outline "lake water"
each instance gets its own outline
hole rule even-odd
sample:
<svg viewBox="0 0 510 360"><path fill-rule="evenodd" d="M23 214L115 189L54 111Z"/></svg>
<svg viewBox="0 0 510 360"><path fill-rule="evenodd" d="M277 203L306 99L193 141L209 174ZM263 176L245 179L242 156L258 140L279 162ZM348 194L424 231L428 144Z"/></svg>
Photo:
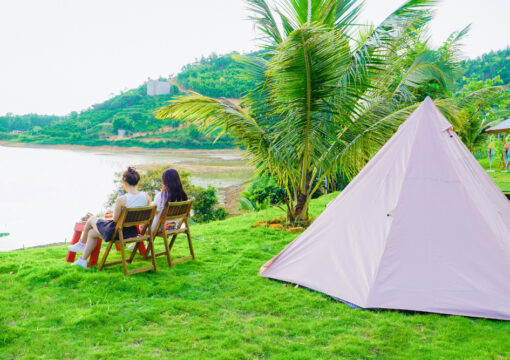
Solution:
<svg viewBox="0 0 510 360"><path fill-rule="evenodd" d="M114 187L114 174L125 169L128 165L151 164L171 164L223 159L227 160L236 159L236 155L201 151L196 154L192 153L109 153L105 152L40 148L28 148L0 146L0 233L9 233L9 236L0 237L0 251L9 250L67 241L71 239L75 222L88 212L101 213L105 210L104 204ZM223 187L241 183L242 179L222 179L204 174L192 176L192 183L203 186L210 184L216 187Z"/></svg>

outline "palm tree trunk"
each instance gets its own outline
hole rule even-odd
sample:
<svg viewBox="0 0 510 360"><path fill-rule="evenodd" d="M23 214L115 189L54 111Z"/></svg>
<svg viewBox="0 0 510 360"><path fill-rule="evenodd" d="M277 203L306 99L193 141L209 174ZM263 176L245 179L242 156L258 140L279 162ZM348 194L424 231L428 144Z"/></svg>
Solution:
<svg viewBox="0 0 510 360"><path fill-rule="evenodd" d="M288 207L287 219L289 224L295 226L307 226L308 222L308 215L309 193L304 193L300 191L296 191L294 201L292 207Z"/></svg>

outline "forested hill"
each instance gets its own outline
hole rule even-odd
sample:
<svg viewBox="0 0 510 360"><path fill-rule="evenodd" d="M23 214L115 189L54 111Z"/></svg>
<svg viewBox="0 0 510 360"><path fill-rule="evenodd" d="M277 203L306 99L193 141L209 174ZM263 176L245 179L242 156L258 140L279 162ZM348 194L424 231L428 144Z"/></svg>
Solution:
<svg viewBox="0 0 510 360"><path fill-rule="evenodd" d="M252 87L252 83L245 79L242 73L242 70L237 62L230 55L224 56L211 55L210 57L202 59L193 64L186 65L178 75L177 80L180 85L186 88L207 96L213 97L240 98L240 96Z"/></svg>
<svg viewBox="0 0 510 360"><path fill-rule="evenodd" d="M503 84L510 84L510 47L506 47L508 48L496 51L492 51L474 59L466 60L463 65L465 69L464 78L459 81L460 87L466 83L466 79L483 80L492 79L499 76Z"/></svg>
<svg viewBox="0 0 510 360"><path fill-rule="evenodd" d="M232 58L233 53L222 56L212 55L185 66L175 79L160 79L160 81L170 81L170 95L147 96L147 83L130 90L80 112L73 112L66 116L53 116L32 114L24 115L10 115L0 117L0 140L44 144L112 145L117 146L136 146L156 148L162 147L205 148L224 148L233 146L232 139L224 136L214 142L216 136L206 136L198 131L195 126L188 126L172 119L160 120L155 118L154 111L185 90L192 90L208 96L217 97L238 98L252 85L241 76L241 68ZM119 136L119 130L125 130L124 136Z"/></svg>

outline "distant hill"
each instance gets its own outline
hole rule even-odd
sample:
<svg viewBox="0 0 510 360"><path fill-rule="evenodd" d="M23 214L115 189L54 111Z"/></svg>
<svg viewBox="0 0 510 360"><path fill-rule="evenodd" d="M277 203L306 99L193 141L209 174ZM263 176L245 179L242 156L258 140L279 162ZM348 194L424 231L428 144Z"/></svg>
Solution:
<svg viewBox="0 0 510 360"><path fill-rule="evenodd" d="M472 78L478 80L484 80L493 78L499 75L504 84L510 84L510 46L505 49L494 51L484 54L477 58L464 61L463 66L465 69L464 78ZM463 79L459 79L459 87L461 87L467 82Z"/></svg>
<svg viewBox="0 0 510 360"><path fill-rule="evenodd" d="M194 126L188 126L172 119L160 120L155 118L154 111L176 96L189 89L213 97L239 98L251 85L248 81L242 78L240 67L232 58L233 53L221 56L212 55L185 66L175 79L159 79L163 81L170 81L171 87L170 95L148 96L146 83L80 112L73 112L66 116L53 116L32 114L24 115L11 115L0 117L0 140L45 144L113 145L118 146L136 146L156 148L164 147L203 148L224 148L233 146L233 140L224 135L214 143L215 136L205 136ZM125 130L127 135L119 136L117 130Z"/></svg>
<svg viewBox="0 0 510 360"><path fill-rule="evenodd" d="M214 54L192 64L184 66L182 70L177 76L177 81L181 86L207 96L213 97L240 98L246 91L250 89L253 85L250 81L244 78L239 64L234 61L231 54L224 56L218 56Z"/></svg>

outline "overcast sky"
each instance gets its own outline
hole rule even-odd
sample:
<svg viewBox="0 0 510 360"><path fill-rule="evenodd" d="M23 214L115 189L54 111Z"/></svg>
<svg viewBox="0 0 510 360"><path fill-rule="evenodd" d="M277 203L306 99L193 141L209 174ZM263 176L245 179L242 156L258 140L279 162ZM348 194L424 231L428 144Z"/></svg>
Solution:
<svg viewBox="0 0 510 360"><path fill-rule="evenodd" d="M148 79L177 73L182 66L213 52L220 54L235 51L250 51L256 48L253 26L247 19L248 14L244 0L0 0L0 114L15 113L65 114L75 110L79 111L104 100L121 91L138 86ZM510 26L507 21L510 11L510 0L443 0L438 7L431 31L433 44L438 44L452 32L472 23L472 29L465 41L465 55L474 58L492 49L502 49L510 44ZM363 20L376 24L402 3L402 0L367 0Z"/></svg>

